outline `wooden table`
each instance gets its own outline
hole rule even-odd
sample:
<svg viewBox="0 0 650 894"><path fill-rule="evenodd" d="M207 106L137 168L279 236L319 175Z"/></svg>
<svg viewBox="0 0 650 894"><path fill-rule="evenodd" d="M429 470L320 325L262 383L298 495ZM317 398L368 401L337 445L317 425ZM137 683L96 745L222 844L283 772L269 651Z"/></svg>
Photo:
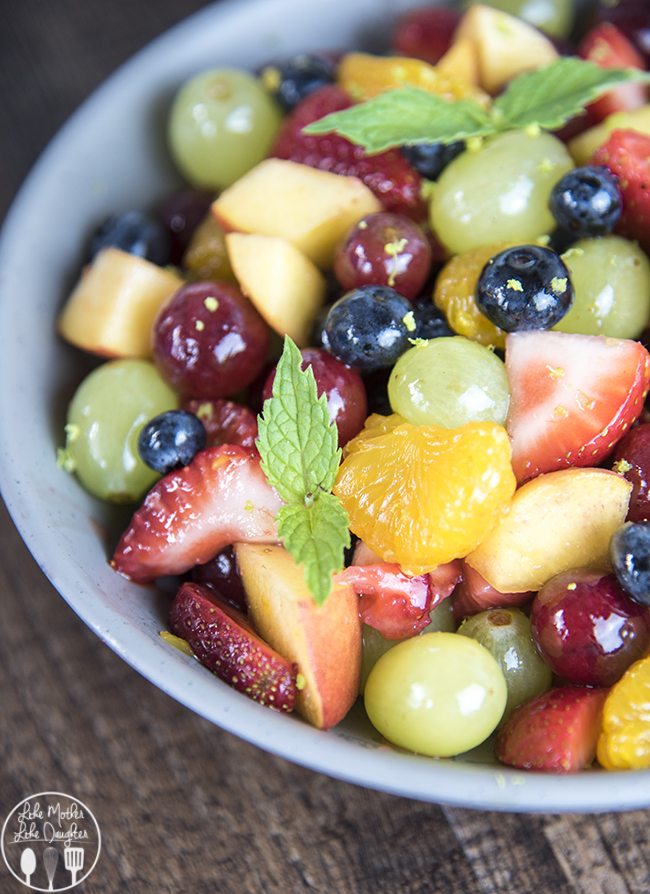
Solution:
<svg viewBox="0 0 650 894"><path fill-rule="evenodd" d="M73 793L88 803L98 817L105 841L100 862L83 889L89 892L203 892L273 894L310 890L339 894L410 892L534 894L639 894L650 890L649 818L644 812L575 817L502 815L427 805L361 789L320 776L270 756L199 719L138 676L84 627L42 576L2 508L0 512L0 705L0 821L23 796L48 789ZM1 148L0 211L4 211L38 152L76 105L116 66L157 33L202 5L201 0L111 0L27 0L4 4L0 41L0 144ZM26 890L10 878L0 862L0 892Z"/></svg>

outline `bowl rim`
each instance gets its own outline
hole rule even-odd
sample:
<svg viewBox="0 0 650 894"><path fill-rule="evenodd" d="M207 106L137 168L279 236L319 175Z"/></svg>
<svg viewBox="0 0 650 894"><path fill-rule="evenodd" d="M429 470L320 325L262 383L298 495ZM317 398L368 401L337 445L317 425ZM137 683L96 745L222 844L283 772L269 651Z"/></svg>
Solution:
<svg viewBox="0 0 650 894"><path fill-rule="evenodd" d="M29 470L21 466L20 439L9 435L7 404L0 401L0 488L12 519L38 565L66 602L95 634L135 670L180 703L221 728L273 754L310 769L355 784L409 798L477 809L526 812L600 812L642 808L650 806L650 771L592 772L561 776L453 760L437 760L397 751L386 745L377 746L339 728L325 733L257 705L207 674L192 659L162 645L143 630L138 630L107 602L87 597L91 580L80 580L69 558L62 566L57 550L49 547L53 529L39 519L39 495L30 491ZM205 28L216 28L230 16L251 14L260 5L298 6L302 0L225 0L205 7L164 32L115 70L70 116L39 157L13 201L0 233L0 321L7 307L9 287L23 237L34 214L38 213L41 190L82 128L107 97L121 92L133 77L159 63L178 40L187 40ZM0 351L0 375L8 382L11 372L7 359Z"/></svg>

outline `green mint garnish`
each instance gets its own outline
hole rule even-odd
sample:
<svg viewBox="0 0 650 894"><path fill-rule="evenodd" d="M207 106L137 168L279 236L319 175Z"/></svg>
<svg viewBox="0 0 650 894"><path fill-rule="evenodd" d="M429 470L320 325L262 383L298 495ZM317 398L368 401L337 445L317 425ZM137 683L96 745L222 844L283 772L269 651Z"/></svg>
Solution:
<svg viewBox="0 0 650 894"><path fill-rule="evenodd" d="M650 73L635 69L604 69L594 63L568 56L514 79L487 110L474 99L450 101L418 88L406 87L388 91L368 101L328 115L304 128L306 134L322 134L334 131L373 154L402 145L435 142L447 143L491 135L499 132L516 129L535 130L560 128L572 117L583 112L585 105L619 84L634 81L650 83Z"/></svg>
<svg viewBox="0 0 650 894"><path fill-rule="evenodd" d="M325 601L331 589L332 573L343 568L343 551L350 544L349 523L346 513L337 497L331 493L341 458L336 425L331 423L325 395L318 396L312 368L302 371L300 351L289 337L285 336L283 352L277 367L271 398L265 401L262 415L258 418L259 432L257 444L262 460L262 470L285 504L277 515L278 532L286 548L296 561L304 566L307 584L319 606Z"/></svg>

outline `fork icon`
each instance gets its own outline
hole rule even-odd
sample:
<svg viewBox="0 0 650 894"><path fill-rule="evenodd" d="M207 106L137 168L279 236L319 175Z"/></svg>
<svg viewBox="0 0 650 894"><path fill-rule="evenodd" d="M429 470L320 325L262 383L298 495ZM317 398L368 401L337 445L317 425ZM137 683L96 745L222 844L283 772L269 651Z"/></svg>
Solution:
<svg viewBox="0 0 650 894"><path fill-rule="evenodd" d="M71 873L71 881L73 886L77 884L77 874L83 869L84 863L84 849L81 847L71 847L66 844L64 851L64 863L65 869Z"/></svg>

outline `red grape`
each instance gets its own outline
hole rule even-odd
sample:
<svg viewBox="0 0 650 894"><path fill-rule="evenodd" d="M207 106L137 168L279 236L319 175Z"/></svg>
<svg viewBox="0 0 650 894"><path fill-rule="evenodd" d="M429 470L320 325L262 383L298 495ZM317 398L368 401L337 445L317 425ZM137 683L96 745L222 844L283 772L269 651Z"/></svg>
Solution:
<svg viewBox="0 0 650 894"><path fill-rule="evenodd" d="M180 267L186 249L195 230L207 214L214 199L214 193L201 190L187 188L170 194L159 206L157 210L158 217L169 232L170 240L170 263Z"/></svg>
<svg viewBox="0 0 650 894"><path fill-rule="evenodd" d="M362 429L367 415L367 401L365 387L359 374L323 350L314 347L301 350L303 371L310 365L313 371L319 396L325 392L331 420L336 423L339 434L339 445L342 446ZM262 395L265 400L270 397L275 373L274 368L268 376Z"/></svg>
<svg viewBox="0 0 650 894"><path fill-rule="evenodd" d="M233 547L227 547L210 561L202 565L196 566L191 570L190 577L192 581L208 587L237 609L245 613L247 609L247 598L237 565Z"/></svg>
<svg viewBox="0 0 650 894"><path fill-rule="evenodd" d="M650 643L650 612L627 597L614 575L585 570L576 570L557 575L544 585L533 601L531 615L532 632L539 652L556 674L571 683L595 686L609 686L616 682L633 662L642 657Z"/></svg>
<svg viewBox="0 0 650 894"><path fill-rule="evenodd" d="M396 53L421 59L435 65L450 47L454 31L460 22L461 14L457 9L437 6L433 8L415 9L402 16L398 22L393 39L393 45Z"/></svg>
<svg viewBox="0 0 650 894"><path fill-rule="evenodd" d="M402 215L386 212L378 212L367 216L354 226L337 252L334 263L334 272L340 284L346 291L366 285L380 285L392 287L403 296L411 299L417 296L428 277L432 263L431 247L421 228L414 222Z"/></svg>
<svg viewBox="0 0 650 894"><path fill-rule="evenodd" d="M636 522L650 520L650 424L646 423L632 428L621 440L618 444L614 455L614 468L628 480L632 483L632 489L627 516L627 520Z"/></svg>
<svg viewBox="0 0 650 894"><path fill-rule="evenodd" d="M201 282L183 286L162 309L154 325L153 352L155 363L162 377L183 396L209 399L229 396L247 386L258 375L265 361L268 347L269 333L266 324L248 300L235 286L222 282Z"/></svg>

